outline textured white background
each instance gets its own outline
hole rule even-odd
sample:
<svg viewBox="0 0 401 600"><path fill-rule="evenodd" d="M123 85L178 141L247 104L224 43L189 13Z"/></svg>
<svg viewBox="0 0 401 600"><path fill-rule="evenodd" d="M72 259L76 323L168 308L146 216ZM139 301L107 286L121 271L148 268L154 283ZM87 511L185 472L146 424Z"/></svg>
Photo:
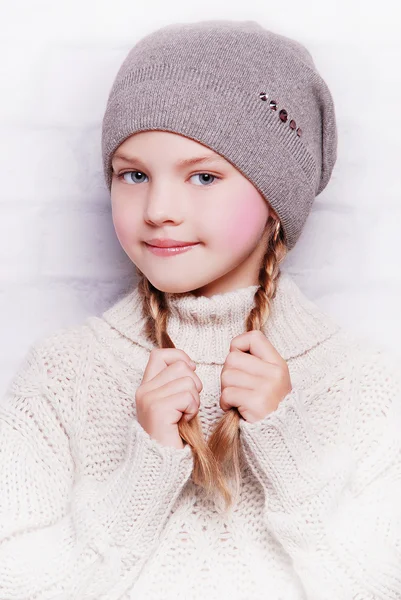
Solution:
<svg viewBox="0 0 401 600"><path fill-rule="evenodd" d="M170 22L203 20L212 18L253 19L276 32L293 37L308 47L318 68L331 90L335 101L339 133L338 159L330 184L317 199L299 242L289 255L283 269L290 271L305 294L348 328L400 354L401 327L401 195L400 191L401 131L401 16L398 2L295 0L272 2L260 0L233 3L211 0L194 3L114 0L68 0L59 1L3 0L0 4L0 346L0 389L6 387L31 343L58 328L81 322L89 315L102 313L128 285L135 269L119 245L112 225L109 195L103 180L100 145L101 123L109 91L118 68L131 47L143 35Z"/></svg>

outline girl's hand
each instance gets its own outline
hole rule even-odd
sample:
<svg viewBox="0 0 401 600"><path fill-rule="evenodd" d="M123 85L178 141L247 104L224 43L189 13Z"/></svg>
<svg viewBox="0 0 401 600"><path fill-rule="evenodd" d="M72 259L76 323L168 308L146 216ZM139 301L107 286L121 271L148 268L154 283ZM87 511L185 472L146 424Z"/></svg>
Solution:
<svg viewBox="0 0 401 600"><path fill-rule="evenodd" d="M221 374L221 392L220 405L225 412L232 407L236 407L243 418L247 421L252 423L261 420L276 409L280 403L292 389L289 371L286 362L268 340L261 330L253 330L235 337L230 344L230 351L224 364Z"/></svg>
<svg viewBox="0 0 401 600"><path fill-rule="evenodd" d="M191 363L191 359L184 351L174 348L158 348L151 351L141 384L138 388L135 395L138 422L149 435L163 445L179 448L183 448L184 444L178 430L178 423L182 417L188 421L197 415L200 405L200 393L203 388L203 384L195 372L196 365Z"/></svg>

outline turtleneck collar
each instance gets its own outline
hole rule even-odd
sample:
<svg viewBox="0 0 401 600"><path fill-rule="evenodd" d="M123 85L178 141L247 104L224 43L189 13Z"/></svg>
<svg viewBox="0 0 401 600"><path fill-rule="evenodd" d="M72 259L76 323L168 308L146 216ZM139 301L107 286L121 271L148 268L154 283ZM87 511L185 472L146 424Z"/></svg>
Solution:
<svg viewBox="0 0 401 600"><path fill-rule="evenodd" d="M176 347L183 350L196 362L223 365L227 356L232 338L246 331L245 320L254 305L254 294L259 286L253 285L209 297L203 296L196 296L189 292L181 294L166 294L170 315L168 320L167 331ZM334 334L340 327L333 319L305 296L289 274L283 271L278 280L276 294L271 303L271 311L262 331L283 358L287 360L305 352ZM150 350L154 347L142 333L142 327L145 321L142 315L142 303L136 287L103 313L102 318L115 329L132 341Z"/></svg>

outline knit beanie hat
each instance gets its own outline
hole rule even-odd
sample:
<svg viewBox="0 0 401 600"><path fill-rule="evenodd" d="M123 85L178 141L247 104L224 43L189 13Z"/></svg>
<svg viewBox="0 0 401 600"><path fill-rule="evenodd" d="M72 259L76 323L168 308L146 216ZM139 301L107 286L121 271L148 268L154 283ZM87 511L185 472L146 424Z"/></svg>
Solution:
<svg viewBox="0 0 401 600"><path fill-rule="evenodd" d="M314 199L327 185L337 158L337 133L334 104L330 91L315 67L311 54L298 42L267 30L255 21L210 20L198 22L167 25L143 37L129 52L117 74L109 95L102 127L102 149L104 173L107 186L111 191L112 173L111 164L113 153L123 141L136 132L150 130L163 130L177 133L201 143L224 157L250 181L274 209L281 220L288 249L292 249L300 235Z"/></svg>

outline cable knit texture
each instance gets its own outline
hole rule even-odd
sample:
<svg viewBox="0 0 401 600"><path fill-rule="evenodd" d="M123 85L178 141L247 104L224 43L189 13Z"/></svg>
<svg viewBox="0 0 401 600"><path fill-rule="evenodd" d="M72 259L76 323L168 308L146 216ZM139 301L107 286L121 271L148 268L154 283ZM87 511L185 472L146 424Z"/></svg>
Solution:
<svg viewBox="0 0 401 600"><path fill-rule="evenodd" d="M242 486L238 501L229 515L223 515L211 500L206 500L191 478L193 459L190 446L179 449L164 446L149 436L136 420L135 395L153 347L143 335L141 305L136 286L100 316L89 317L83 324L60 330L32 345L0 405L0 599L5 600L124 600L203 599L260 600L399 600L401 596L401 387L398 360L383 349L365 344L341 328L315 304L307 299L288 273L282 272L264 333L289 365L292 389L275 411L253 424L240 420ZM184 350L197 364L197 373L203 384L199 414L205 438L223 413L219 405L220 375L232 338L245 331L245 319L253 305L256 285L209 297L173 294L168 297L171 314L167 329L177 348Z"/></svg>

